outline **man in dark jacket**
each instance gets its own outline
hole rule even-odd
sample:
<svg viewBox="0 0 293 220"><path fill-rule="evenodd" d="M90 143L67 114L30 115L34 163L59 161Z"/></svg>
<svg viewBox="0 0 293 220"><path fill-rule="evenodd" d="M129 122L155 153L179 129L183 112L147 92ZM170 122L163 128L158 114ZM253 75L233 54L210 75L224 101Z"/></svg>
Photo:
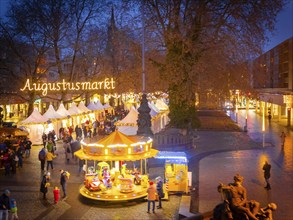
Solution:
<svg viewBox="0 0 293 220"><path fill-rule="evenodd" d="M160 176L156 178L156 188L158 196L158 200L159 204L157 207L159 209L163 208L162 207L162 203L161 199L164 198L163 186L163 182L161 177Z"/></svg>
<svg viewBox="0 0 293 220"><path fill-rule="evenodd" d="M10 206L10 192L9 190L5 190L1 196L0 197L0 219L7 219L9 218L8 209L9 211L11 207Z"/></svg>
<svg viewBox="0 0 293 220"><path fill-rule="evenodd" d="M271 166L266 160L265 163L263 167L264 173L264 177L267 185L266 185L265 189L270 190L271 188L269 181L270 177L270 174Z"/></svg>
<svg viewBox="0 0 293 220"><path fill-rule="evenodd" d="M10 210L10 192L9 190L5 190L1 196L0 197L0 210Z"/></svg>

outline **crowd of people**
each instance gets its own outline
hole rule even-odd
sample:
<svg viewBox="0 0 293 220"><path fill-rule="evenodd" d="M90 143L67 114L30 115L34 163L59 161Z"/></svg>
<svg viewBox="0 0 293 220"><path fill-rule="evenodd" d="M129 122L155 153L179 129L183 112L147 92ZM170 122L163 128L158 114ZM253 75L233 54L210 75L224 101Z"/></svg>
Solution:
<svg viewBox="0 0 293 220"><path fill-rule="evenodd" d="M23 162L24 158L26 158L30 157L30 153L32 144L28 137L15 137L9 136L4 139L0 140L0 169L4 169L5 170L4 175L8 175L17 173L16 172L17 168L22 168L23 166Z"/></svg>

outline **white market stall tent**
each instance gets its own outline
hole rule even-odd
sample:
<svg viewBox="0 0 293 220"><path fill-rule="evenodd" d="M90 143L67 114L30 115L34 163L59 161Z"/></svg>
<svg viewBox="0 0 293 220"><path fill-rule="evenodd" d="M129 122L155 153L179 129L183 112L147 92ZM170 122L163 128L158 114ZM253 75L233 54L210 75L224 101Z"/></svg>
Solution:
<svg viewBox="0 0 293 220"><path fill-rule="evenodd" d="M63 103L62 102L59 106L58 110L56 111L59 115L63 116L62 123L62 127L69 127L67 126L71 125L70 114L65 107Z"/></svg>
<svg viewBox="0 0 293 220"><path fill-rule="evenodd" d="M94 121L96 117L95 118L95 113L93 112L94 111L86 107L83 101L81 101L78 106L78 108L84 112L85 114L86 112L84 120L88 120L89 119L90 121Z"/></svg>
<svg viewBox="0 0 293 220"><path fill-rule="evenodd" d="M86 107L89 109L93 111L94 111L95 118L99 120L100 121L104 119L104 108L102 104L98 101L97 103L90 102L90 104Z"/></svg>
<svg viewBox="0 0 293 220"><path fill-rule="evenodd" d="M68 109L68 111L71 117L72 121L70 125L71 126L75 126L79 124L81 124L81 115L84 111L78 108L74 102L70 105L72 106Z"/></svg>
<svg viewBox="0 0 293 220"><path fill-rule="evenodd" d="M128 114L121 120L116 122L116 126L119 131L127 135L136 135L137 133L138 126L137 125L138 115L138 111L133 107L132 106Z"/></svg>
<svg viewBox="0 0 293 220"><path fill-rule="evenodd" d="M49 133L49 131L54 130L56 133L57 134L59 130L63 125L62 124L62 119L66 119L68 117L64 116L63 116L56 112L53 106L51 105L50 104L48 110L42 115L51 120L51 123L48 124L48 128L45 132L45 133Z"/></svg>
<svg viewBox="0 0 293 220"><path fill-rule="evenodd" d="M105 111L106 112L112 114L112 115L115 114L113 107L108 104L110 103L106 103L106 105L105 103L103 107Z"/></svg>
<svg viewBox="0 0 293 220"><path fill-rule="evenodd" d="M47 117L41 115L37 109L38 108L35 108L31 115L27 118L19 123L19 125L24 126L27 130L29 133L29 137L32 143L33 144L35 145L42 144L42 135L45 130L45 125L47 124L48 118L45 118Z"/></svg>

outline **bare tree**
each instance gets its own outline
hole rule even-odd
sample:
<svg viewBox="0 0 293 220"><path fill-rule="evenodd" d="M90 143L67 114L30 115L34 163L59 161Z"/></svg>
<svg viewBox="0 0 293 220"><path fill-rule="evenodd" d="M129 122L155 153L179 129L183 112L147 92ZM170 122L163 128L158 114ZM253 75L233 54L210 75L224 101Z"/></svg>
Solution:
<svg viewBox="0 0 293 220"><path fill-rule="evenodd" d="M264 34L267 29L272 30L275 20L275 16L281 9L284 2L279 0L257 1L252 0L244 1L221 1L199 0L192 1L186 0L146 0L144 6L149 25L160 35L165 49L166 56L164 62L157 63L163 78L169 82L170 104L170 118L173 125L186 127L190 123L196 127L196 117L194 114L195 92L199 85L203 90L200 79L205 78L202 72L198 72L198 65L203 57L210 53L214 54L214 50L223 51L221 59L225 60L224 65L235 62L241 58L247 58L261 49L261 46L265 39ZM215 64L214 60L210 60L209 62L200 64L206 66ZM215 72L211 77L216 79L219 72ZM206 89L214 88L209 85Z"/></svg>

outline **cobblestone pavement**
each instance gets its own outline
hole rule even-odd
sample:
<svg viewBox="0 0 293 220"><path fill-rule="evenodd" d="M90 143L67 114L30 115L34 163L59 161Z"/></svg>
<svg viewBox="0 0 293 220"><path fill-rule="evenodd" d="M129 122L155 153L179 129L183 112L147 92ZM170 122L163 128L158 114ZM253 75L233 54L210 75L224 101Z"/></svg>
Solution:
<svg viewBox="0 0 293 220"><path fill-rule="evenodd" d="M267 125L264 146L260 129L260 117L251 112L247 133L241 132L197 131L199 137L196 144L196 148L188 151L189 161L189 168L193 173L193 186L197 187L197 203L193 203L194 209L202 213L212 210L216 204L220 202L221 198L216 189L219 182L230 183L236 172L244 176L245 180L244 184L248 190L248 198L259 200L263 206L270 201L278 202L278 209L275 214L275 220L286 220L293 219L292 208L293 195L292 190L293 177L292 158L292 131L287 131L287 141L285 147L281 148L278 136L282 127L274 122ZM12 197L16 199L18 203L19 216L21 220L44 219L122 219L178 219L178 213L181 196L177 195L170 196L170 200L163 203L164 208L153 214L146 214L147 205L145 201L126 202L119 204L111 204L90 201L80 196L78 190L83 181L83 176L78 174L78 166L76 161L72 160L66 165L61 144L57 145L58 156L54 162L54 170L50 170L51 174L51 188L48 194L48 201L42 200L39 191L41 176L40 166L37 155L42 146L33 146L31 157L24 160L24 168L17 168L17 174L4 177L4 171L0 169L0 191L9 188L12 192ZM71 174L68 186L68 198L54 206L52 189L55 185L59 186L59 169L67 169ZM264 181L261 170L261 166L265 159L269 159L272 165L272 190L268 192L263 189ZM162 167L150 167L150 175L152 179L161 171ZM239 113L238 125L243 128L243 119Z"/></svg>

